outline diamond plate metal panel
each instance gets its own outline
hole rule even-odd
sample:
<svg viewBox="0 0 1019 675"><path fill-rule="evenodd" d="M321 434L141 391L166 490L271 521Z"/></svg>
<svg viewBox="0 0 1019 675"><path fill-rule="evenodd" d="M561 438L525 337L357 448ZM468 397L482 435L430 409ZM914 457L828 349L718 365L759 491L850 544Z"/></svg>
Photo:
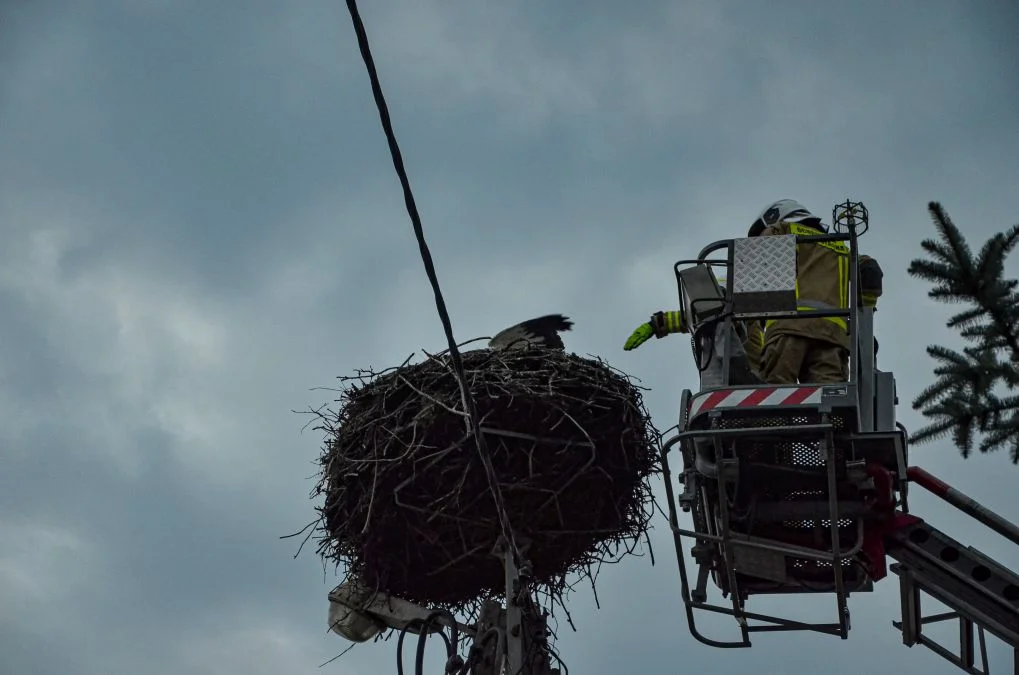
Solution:
<svg viewBox="0 0 1019 675"><path fill-rule="evenodd" d="M782 235L735 239L734 244L734 294L764 292L774 292L795 291L796 277L796 235Z"/></svg>
<svg viewBox="0 0 1019 675"><path fill-rule="evenodd" d="M796 237L791 235L738 239L734 240L733 285L733 311L737 317L796 311Z"/></svg>

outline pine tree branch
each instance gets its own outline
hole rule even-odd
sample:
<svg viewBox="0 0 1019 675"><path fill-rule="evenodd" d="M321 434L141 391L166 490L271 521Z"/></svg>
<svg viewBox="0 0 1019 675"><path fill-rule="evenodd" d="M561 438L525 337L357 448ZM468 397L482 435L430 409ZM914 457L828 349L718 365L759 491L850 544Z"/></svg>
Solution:
<svg viewBox="0 0 1019 675"><path fill-rule="evenodd" d="M911 443L919 444L933 440L936 440L944 436L952 427L954 423L950 420L944 420L935 422L912 433L909 439Z"/></svg>
<svg viewBox="0 0 1019 675"><path fill-rule="evenodd" d="M1019 335L1016 331L1016 326L1014 322L1010 320L1006 313L1001 307L988 304L985 308L993 320L993 324L997 334L1007 343L1012 361L1019 361Z"/></svg>
<svg viewBox="0 0 1019 675"><path fill-rule="evenodd" d="M933 345L926 348L928 355L945 366L966 366L971 362L971 358L965 353L961 353L943 346Z"/></svg>
<svg viewBox="0 0 1019 675"><path fill-rule="evenodd" d="M921 259L917 259L912 261L909 273L914 276L932 282L939 282L943 284L955 284L963 282L957 276L958 272L953 266L953 262L946 262L944 263Z"/></svg>
<svg viewBox="0 0 1019 675"><path fill-rule="evenodd" d="M947 323L948 328L955 328L966 329L972 326L986 315L987 311L982 307L977 306L963 311L951 317Z"/></svg>
<svg viewBox="0 0 1019 675"><path fill-rule="evenodd" d="M971 306L953 315L946 326L959 330L960 336L974 344L957 351L933 344L926 350L935 363L935 381L921 391L911 404L931 422L911 436L911 441L920 443L950 434L964 457L971 455L978 432L982 437L977 447L982 453L1009 446L1012 461L1019 464L1019 395L999 397L994 391L1003 387L1010 391L1019 387L1019 298L1016 292L1019 280L1004 278L1005 257L1019 245L1019 224L989 239L975 258L966 240L939 203L930 201L928 208L940 238L924 240L920 245L929 257L912 260L908 271L911 276L925 280L933 284L927 296L944 303L965 303Z"/></svg>
<svg viewBox="0 0 1019 675"><path fill-rule="evenodd" d="M959 270L968 273L975 268L971 250L961 233L951 220L939 202L931 201L928 205L929 211L936 228L944 241L950 248Z"/></svg>
<svg viewBox="0 0 1019 675"><path fill-rule="evenodd" d="M997 427L986 434L980 443L979 450L984 453L996 450L1007 444L1011 445L1014 448L1019 446L1019 416L1014 414L1004 420L1000 420Z"/></svg>

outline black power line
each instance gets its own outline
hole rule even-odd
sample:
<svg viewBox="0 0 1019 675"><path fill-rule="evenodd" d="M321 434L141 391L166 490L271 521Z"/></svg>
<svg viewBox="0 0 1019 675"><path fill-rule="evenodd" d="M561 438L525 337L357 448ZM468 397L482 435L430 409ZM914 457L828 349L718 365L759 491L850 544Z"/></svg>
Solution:
<svg viewBox="0 0 1019 675"><path fill-rule="evenodd" d="M430 251L425 239L422 225L390 117L370 48L368 38L355 0L346 1L357 38L360 51L370 79L374 99L377 106L382 126L387 139L395 170L402 185L407 211L412 223L427 276L434 293L436 306L446 337L455 376L458 382L468 430L474 437L496 507L502 532L508 543L515 562L519 563L519 551L484 437L480 429L475 401L469 391L461 355L454 338L450 319L439 284Z"/></svg>

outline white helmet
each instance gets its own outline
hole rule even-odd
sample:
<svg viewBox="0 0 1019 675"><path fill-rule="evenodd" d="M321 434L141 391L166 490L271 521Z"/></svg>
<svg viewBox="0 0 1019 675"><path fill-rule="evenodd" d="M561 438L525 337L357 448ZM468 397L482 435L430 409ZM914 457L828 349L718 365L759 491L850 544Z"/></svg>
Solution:
<svg viewBox="0 0 1019 675"><path fill-rule="evenodd" d="M748 230L748 237L758 236L766 228L781 222L805 222L823 229L820 218L814 215L800 203L789 199L784 199L775 202L764 209Z"/></svg>

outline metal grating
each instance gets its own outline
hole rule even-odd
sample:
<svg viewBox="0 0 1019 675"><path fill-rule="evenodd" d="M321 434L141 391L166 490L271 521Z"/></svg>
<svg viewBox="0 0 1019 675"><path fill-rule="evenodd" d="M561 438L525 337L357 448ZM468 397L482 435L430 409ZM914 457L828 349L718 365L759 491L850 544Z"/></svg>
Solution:
<svg viewBox="0 0 1019 675"><path fill-rule="evenodd" d="M820 441L764 440L749 440L741 439L734 442L733 446L736 456L747 461L801 468L824 468L825 462L820 450ZM800 426L821 423L821 413L807 410L784 414L751 412L727 415L718 418L718 429L772 428L783 426ZM835 433L834 451L836 463L841 464L847 457L852 455L851 442L840 438L840 432L849 429L849 421L844 414L835 413L828 416Z"/></svg>
<svg viewBox="0 0 1019 675"><path fill-rule="evenodd" d="M815 519L786 520L781 523L782 527L798 530L811 530L819 526L827 530L831 522L830 518ZM827 502L827 493L819 490L801 490L784 495L781 500L791 502L802 501ZM855 526L856 520L845 516L837 521L840 530L847 530ZM841 536L847 532L840 532Z"/></svg>
<svg viewBox="0 0 1019 675"><path fill-rule="evenodd" d="M827 502L827 492L817 489L805 489L795 491L783 496L782 501L787 502ZM782 526L794 529L813 529L819 525L826 529L832 526L832 519L828 518L788 520L782 521ZM847 529L856 525L856 520L852 518L839 518L839 529Z"/></svg>
<svg viewBox="0 0 1019 675"><path fill-rule="evenodd" d="M831 561L826 561L799 559L793 559L792 566L796 569L805 569L820 568L830 570L833 568ZM852 568L853 562L848 559L844 559L840 561L840 566L844 568Z"/></svg>
<svg viewBox="0 0 1019 675"><path fill-rule="evenodd" d="M752 413L739 415L735 414L721 416L718 420L718 428L726 429L764 427L797 426L822 423L820 413L809 411L798 411L794 413L783 414L769 413ZM847 421L844 414L834 413L829 415L829 420L836 432L846 429Z"/></svg>
<svg viewBox="0 0 1019 675"><path fill-rule="evenodd" d="M830 561L795 560L786 566L790 577L802 583L804 587L814 591L834 591L834 581L833 566ZM859 566L848 560L843 560L840 565L844 582L851 591L866 582L866 578Z"/></svg>
<svg viewBox="0 0 1019 675"><path fill-rule="evenodd" d="M785 463L795 466L814 467L825 467L825 461L821 453L818 442L793 442L781 445L779 451L783 456Z"/></svg>
<svg viewBox="0 0 1019 675"><path fill-rule="evenodd" d="M822 561L798 559L792 559L787 566L790 576L794 579L809 583L834 587L833 564L829 561ZM850 559L843 559L840 564L844 581L849 587L853 587L862 582L861 571Z"/></svg>
<svg viewBox="0 0 1019 675"><path fill-rule="evenodd" d="M737 457L750 462L800 468L823 470L825 466L825 462L821 453L819 442L785 441L761 441L742 440L734 442L734 450ZM836 443L834 448L836 464L841 464L845 458L845 448L843 444Z"/></svg>
<svg viewBox="0 0 1019 675"><path fill-rule="evenodd" d="M791 529L814 529L817 525L828 529L830 526L830 519L823 519L818 521L806 520L792 520L782 521L782 525ZM838 525L840 529L848 528L854 526L854 520L849 518L839 518Z"/></svg>

